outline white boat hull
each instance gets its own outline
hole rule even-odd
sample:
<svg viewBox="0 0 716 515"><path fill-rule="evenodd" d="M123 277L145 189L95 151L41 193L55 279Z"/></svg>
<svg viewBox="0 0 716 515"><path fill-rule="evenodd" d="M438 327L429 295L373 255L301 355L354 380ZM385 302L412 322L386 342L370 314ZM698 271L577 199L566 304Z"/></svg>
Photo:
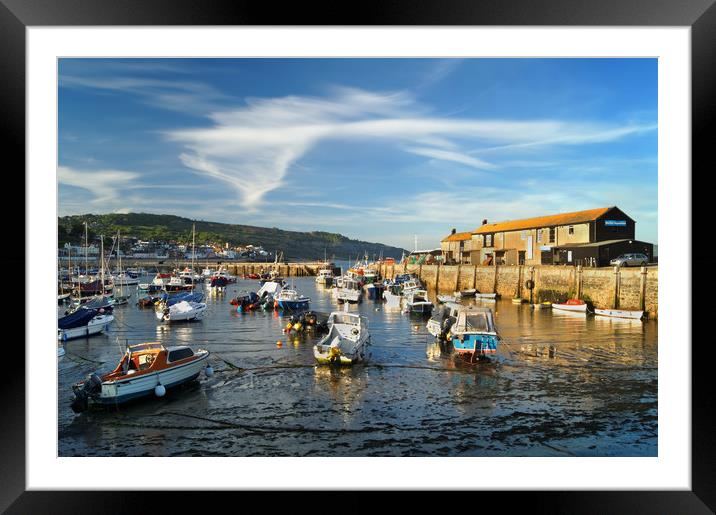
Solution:
<svg viewBox="0 0 716 515"><path fill-rule="evenodd" d="M202 318L207 306L205 303L194 303L180 302L175 304L169 308L169 313L167 314L162 310L156 311L156 315L159 320L170 322L196 320ZM192 309L183 309L183 304L190 304Z"/></svg>
<svg viewBox="0 0 716 515"><path fill-rule="evenodd" d="M114 315L99 315L95 317L85 326L67 329L58 329L58 340L65 341L71 339L92 336L90 335L98 334L108 329L109 325L114 319Z"/></svg>
<svg viewBox="0 0 716 515"><path fill-rule="evenodd" d="M476 293L475 296L476 298L486 300L492 300L496 299L497 295L497 293Z"/></svg>
<svg viewBox="0 0 716 515"><path fill-rule="evenodd" d="M607 309L595 309L595 315L607 317L619 318L639 320L643 317L644 311L615 310Z"/></svg>

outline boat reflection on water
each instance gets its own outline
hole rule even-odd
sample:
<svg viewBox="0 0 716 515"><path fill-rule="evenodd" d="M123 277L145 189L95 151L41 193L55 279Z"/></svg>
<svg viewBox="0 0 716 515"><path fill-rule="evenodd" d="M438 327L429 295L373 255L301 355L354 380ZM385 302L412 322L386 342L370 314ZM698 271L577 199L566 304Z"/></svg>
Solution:
<svg viewBox="0 0 716 515"><path fill-rule="evenodd" d="M353 422L356 413L363 401L365 392L368 387L368 375L364 366L359 364L349 367L321 366L317 364L314 368L314 380L313 395L323 398L328 398L332 403L333 411L340 413L342 422L346 425Z"/></svg>

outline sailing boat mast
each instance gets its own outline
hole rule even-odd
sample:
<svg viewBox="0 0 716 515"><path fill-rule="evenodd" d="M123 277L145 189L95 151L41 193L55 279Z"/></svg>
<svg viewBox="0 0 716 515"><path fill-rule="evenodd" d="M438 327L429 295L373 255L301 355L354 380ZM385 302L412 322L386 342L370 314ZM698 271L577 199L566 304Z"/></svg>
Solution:
<svg viewBox="0 0 716 515"><path fill-rule="evenodd" d="M88 232L87 221L84 222L85 228L85 275L88 275Z"/></svg>
<svg viewBox="0 0 716 515"><path fill-rule="evenodd" d="M105 282L104 259L104 255L103 234L100 236L101 244L100 253L101 271L100 270L101 277L101 296L104 296L105 290Z"/></svg>
<svg viewBox="0 0 716 515"><path fill-rule="evenodd" d="M195 223L193 223L192 236L192 258L191 273L190 278L191 276L192 294L194 291L194 275L195 271L194 270L195 248Z"/></svg>
<svg viewBox="0 0 716 515"><path fill-rule="evenodd" d="M120 252L120 246L121 239L120 232L118 229L117 240L117 254L119 266L119 271L118 275L120 284L120 297L124 297L123 283L127 282L126 281L126 276L124 276L122 268L122 260Z"/></svg>

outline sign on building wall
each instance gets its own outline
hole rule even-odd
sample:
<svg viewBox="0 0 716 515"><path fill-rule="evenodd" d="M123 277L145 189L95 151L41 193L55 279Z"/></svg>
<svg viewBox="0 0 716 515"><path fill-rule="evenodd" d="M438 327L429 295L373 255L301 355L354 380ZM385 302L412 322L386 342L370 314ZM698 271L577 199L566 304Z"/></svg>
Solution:
<svg viewBox="0 0 716 515"><path fill-rule="evenodd" d="M533 259L533 242L532 235L527 236L527 259Z"/></svg>
<svg viewBox="0 0 716 515"><path fill-rule="evenodd" d="M626 221L624 220L604 220L605 226L626 226Z"/></svg>

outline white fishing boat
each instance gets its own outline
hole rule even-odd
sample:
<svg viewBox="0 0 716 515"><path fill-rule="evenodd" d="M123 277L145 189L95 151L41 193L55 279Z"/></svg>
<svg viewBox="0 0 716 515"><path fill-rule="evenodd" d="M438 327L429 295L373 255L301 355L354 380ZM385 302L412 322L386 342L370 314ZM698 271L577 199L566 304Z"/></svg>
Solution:
<svg viewBox="0 0 716 515"><path fill-rule="evenodd" d="M338 286L333 289L332 294L335 300L340 304L347 302L350 303L359 303L362 299L362 290L361 283L344 275L341 282L342 286Z"/></svg>
<svg viewBox="0 0 716 515"><path fill-rule="evenodd" d="M416 290L411 290L404 294L405 300L405 311L418 314L427 314L432 312L433 306L432 302L429 301L427 291L422 289L414 289Z"/></svg>
<svg viewBox="0 0 716 515"><path fill-rule="evenodd" d="M111 277L111 278L114 285L124 286L129 285L135 285L139 284L139 279L136 277L134 277L127 273L120 273Z"/></svg>
<svg viewBox="0 0 716 515"><path fill-rule="evenodd" d="M68 292L66 293L59 293L57 297L59 303L69 298L71 294L72 293Z"/></svg>
<svg viewBox="0 0 716 515"><path fill-rule="evenodd" d="M88 409L90 402L113 406L140 397L153 395L163 397L169 389L197 378L203 369L207 377L212 375L213 370L208 364L209 351L201 349L195 351L188 346L165 347L157 342L129 346L124 355L114 370L106 374L98 373L91 374L87 379L73 385L74 398L71 407L74 412L79 413Z"/></svg>
<svg viewBox="0 0 716 515"><path fill-rule="evenodd" d="M550 302L541 302L543 303L539 303L531 304L531 308L539 310L540 309L551 309L552 307L552 303Z"/></svg>
<svg viewBox="0 0 716 515"><path fill-rule="evenodd" d="M408 293L415 290L421 289L421 285L418 281L410 279L401 283L399 283L402 289L402 293L404 296Z"/></svg>
<svg viewBox="0 0 716 515"><path fill-rule="evenodd" d="M197 320L201 319L207 307L206 303L187 301L181 301L156 312L157 318L161 321L171 322Z"/></svg>
<svg viewBox="0 0 716 515"><path fill-rule="evenodd" d="M89 309L80 309L75 312L63 317L58 320L58 340L65 341L71 339L91 336L102 332L108 329L110 324L114 319L113 315L104 313L99 310Z"/></svg>
<svg viewBox="0 0 716 515"><path fill-rule="evenodd" d="M484 293L476 292L474 295L475 298L485 300L496 300L496 299L498 295L497 293Z"/></svg>
<svg viewBox="0 0 716 515"><path fill-rule="evenodd" d="M627 310L603 309L595 309L594 311L595 315L600 316L607 317L628 319L639 320L643 317L645 311Z"/></svg>
<svg viewBox="0 0 716 515"><path fill-rule="evenodd" d="M323 268L319 269L316 277L315 282L324 286L329 287L333 284L334 277L333 270L327 267L328 268Z"/></svg>
<svg viewBox="0 0 716 515"><path fill-rule="evenodd" d="M437 298L440 303L448 303L450 302L455 303L459 303L461 299L462 298L458 295L437 295Z"/></svg>
<svg viewBox="0 0 716 515"><path fill-rule="evenodd" d="M584 301L577 299L571 299L564 303L552 303L552 309L557 310L563 311L580 312L586 313L587 309L587 305Z"/></svg>
<svg viewBox="0 0 716 515"><path fill-rule="evenodd" d="M367 348L370 343L370 335L368 329L368 321L366 317L357 314L345 312L332 312L327 321L329 332L313 348L314 356L318 363L323 364L350 365L365 360L367 353Z"/></svg>
<svg viewBox="0 0 716 515"><path fill-rule="evenodd" d="M454 292L454 296L459 296L463 298L475 297L477 290L475 289L468 289L466 290L458 291Z"/></svg>
<svg viewBox="0 0 716 515"><path fill-rule="evenodd" d="M396 284L390 284L392 285L387 285L383 293L383 298L386 302L385 307L388 308L400 308L403 300L402 293L402 289L400 285Z"/></svg>
<svg viewBox="0 0 716 515"><path fill-rule="evenodd" d="M461 306L458 311L456 319L450 328L448 337L452 342L454 351L460 356L474 362L487 354L495 354L499 343L501 339L495 326L494 315L491 308L471 306Z"/></svg>

